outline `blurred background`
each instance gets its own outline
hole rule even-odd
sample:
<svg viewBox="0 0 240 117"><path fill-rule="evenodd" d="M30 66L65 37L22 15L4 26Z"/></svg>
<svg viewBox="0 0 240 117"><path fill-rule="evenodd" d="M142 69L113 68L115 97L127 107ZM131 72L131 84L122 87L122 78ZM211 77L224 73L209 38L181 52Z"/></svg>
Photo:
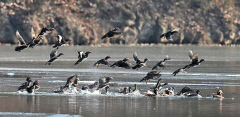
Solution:
<svg viewBox="0 0 240 117"><path fill-rule="evenodd" d="M57 30L47 35L42 44L53 44L57 34L61 35L66 39L70 39L72 45L97 45L102 43L115 44L149 44L168 43L166 40L158 38L161 34L169 30L176 29L180 29L179 33L173 36L174 41L170 43L179 44L196 44L200 45L211 44L220 44L225 45L236 44L240 44L240 0L0 0L0 43L4 43L17 44L15 33L17 29L28 43L31 39L31 28L33 27L36 33L39 33L42 27L52 27ZM105 40L100 39L102 35L115 27L119 27L123 33L121 36Z"/></svg>

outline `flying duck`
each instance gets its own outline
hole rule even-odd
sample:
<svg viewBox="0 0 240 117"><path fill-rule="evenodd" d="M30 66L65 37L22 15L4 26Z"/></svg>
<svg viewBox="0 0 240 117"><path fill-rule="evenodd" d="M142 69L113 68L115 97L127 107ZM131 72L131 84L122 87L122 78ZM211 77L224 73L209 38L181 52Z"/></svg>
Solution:
<svg viewBox="0 0 240 117"><path fill-rule="evenodd" d="M168 55L164 58L165 59L161 61L156 64L152 69L153 70L157 69L158 67L162 68L160 67L165 68L165 61L170 60L172 59L168 57Z"/></svg>
<svg viewBox="0 0 240 117"><path fill-rule="evenodd" d="M61 35L57 35L57 40L54 46L52 47L54 48L58 47L64 44L69 41L71 41L67 39L63 39L63 38Z"/></svg>
<svg viewBox="0 0 240 117"><path fill-rule="evenodd" d="M88 51L84 53L83 51L78 51L78 59L75 63L74 65L77 65L78 63L83 61L87 59L88 56L91 52Z"/></svg>
<svg viewBox="0 0 240 117"><path fill-rule="evenodd" d="M108 59L112 58L110 56L106 56L106 57L97 61L97 62L93 65L97 67L101 64L105 65L109 65Z"/></svg>
<svg viewBox="0 0 240 117"><path fill-rule="evenodd" d="M189 50L189 56L191 60L191 64L189 64L189 67L193 67L199 65L201 64L199 63L206 61L203 59L202 58L199 62L198 58L198 54L197 53L193 53L192 50Z"/></svg>
<svg viewBox="0 0 240 117"><path fill-rule="evenodd" d="M122 60L120 60L111 65L110 67L115 67L115 66L124 68L129 69L131 68L131 66L129 62L128 63L129 59L130 58L125 58Z"/></svg>
<svg viewBox="0 0 240 117"><path fill-rule="evenodd" d="M54 30L54 28L44 28L46 27L42 28L40 33L39 33L36 37L33 29L33 27L31 31L32 33L32 40L29 44L28 42L29 47L33 47L32 48L36 45L40 43L39 42L43 39L43 35L44 36L46 32L49 32Z"/></svg>
<svg viewBox="0 0 240 117"><path fill-rule="evenodd" d="M18 46L15 47L15 51L21 52L20 51L22 50L28 47L28 46L21 35L20 34L18 30L16 32L16 36L18 40L19 43Z"/></svg>
<svg viewBox="0 0 240 117"><path fill-rule="evenodd" d="M142 67L146 66L146 62L149 60L146 58L145 57L144 61L141 61L137 56L137 54L136 51L133 55L134 61L135 59L136 64L133 68L132 66L132 69L138 69Z"/></svg>
<svg viewBox="0 0 240 117"><path fill-rule="evenodd" d="M178 33L178 29L173 29L175 30L171 30L167 32L162 34L161 36L160 34L160 38L163 38L164 37L168 40L172 41L173 40L172 37L173 34Z"/></svg>
<svg viewBox="0 0 240 117"><path fill-rule="evenodd" d="M206 60L202 59L199 61L198 58L198 54L197 53L193 53L192 50L189 50L189 58L191 59L191 63L187 65L183 66L185 67L180 68L173 72L173 74L175 77L177 73L178 74L180 72L185 71L190 68L193 67L200 65L200 63L204 62Z"/></svg>
<svg viewBox="0 0 240 117"><path fill-rule="evenodd" d="M111 30L105 34L105 35L100 38L102 39L109 38L115 36L116 35L120 35L121 33L120 29L117 27L115 28L112 30Z"/></svg>
<svg viewBox="0 0 240 117"><path fill-rule="evenodd" d="M151 79L156 79L160 77L161 76L160 71L152 71L148 72L146 76L140 80L140 82L145 81L147 85L147 82Z"/></svg>
<svg viewBox="0 0 240 117"><path fill-rule="evenodd" d="M51 63L59 57L65 54L61 53L58 54L58 48L54 49L50 54L50 60L45 64L51 65Z"/></svg>

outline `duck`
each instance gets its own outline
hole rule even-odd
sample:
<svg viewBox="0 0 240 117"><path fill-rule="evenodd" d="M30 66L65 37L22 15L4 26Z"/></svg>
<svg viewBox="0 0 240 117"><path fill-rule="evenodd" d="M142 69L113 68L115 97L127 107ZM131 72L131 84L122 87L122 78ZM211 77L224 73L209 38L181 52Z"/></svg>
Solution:
<svg viewBox="0 0 240 117"><path fill-rule="evenodd" d="M98 86L97 90L101 90L100 91L104 89L105 89L105 93L107 93L109 88L110 88L109 83L109 82L115 78L112 77L102 77L104 78L100 78L99 81L99 88Z"/></svg>
<svg viewBox="0 0 240 117"><path fill-rule="evenodd" d="M160 39L161 38L165 37L167 40L172 41L173 41L172 36L173 35L176 33L178 33L178 29L173 29L175 30L171 30L167 32L160 35Z"/></svg>
<svg viewBox="0 0 240 117"><path fill-rule="evenodd" d="M65 54L61 53L58 54L58 48L57 48L53 50L52 51L50 54L50 60L45 64L51 65L51 63L61 56Z"/></svg>
<svg viewBox="0 0 240 117"><path fill-rule="evenodd" d="M94 62L94 66L98 67L100 64L107 65L109 66L108 58L109 59L112 57L110 56L106 56L105 58L98 60L95 64Z"/></svg>
<svg viewBox="0 0 240 117"><path fill-rule="evenodd" d="M189 57L191 60L191 64L188 65L188 67L194 67L200 65L200 63L204 62L205 60L204 59L200 59L199 61L198 56L198 54L197 53L193 53L192 50L189 50Z"/></svg>
<svg viewBox="0 0 240 117"><path fill-rule="evenodd" d="M129 61L129 58L125 58L122 60L120 60L112 64L110 67L116 67L114 66L121 67L126 69L130 69L131 68L131 64L127 61Z"/></svg>
<svg viewBox="0 0 240 117"><path fill-rule="evenodd" d="M171 58L169 58L168 54L163 60L159 62L155 65L154 66L152 69L153 70L157 69L159 67L164 69L165 67L165 63L167 60L171 60Z"/></svg>
<svg viewBox="0 0 240 117"><path fill-rule="evenodd" d="M162 92L161 91L161 96L173 96L174 94L175 87L174 89L174 87L170 87L166 89Z"/></svg>
<svg viewBox="0 0 240 117"><path fill-rule="evenodd" d="M32 31L32 40L29 44L28 42L29 47L33 48L34 46L40 43L40 42L43 38L43 36L47 33L45 32L50 32L56 29L52 28L47 28L45 27L41 29L40 33L36 36L35 37L35 33L32 27L31 33Z"/></svg>
<svg viewBox="0 0 240 117"><path fill-rule="evenodd" d="M55 36L57 37L57 40L53 47L54 48L61 46L64 44L67 44L65 43L71 40L66 39L62 39L64 38L60 35Z"/></svg>
<svg viewBox="0 0 240 117"><path fill-rule="evenodd" d="M76 73L75 75L73 75L67 78L67 81L63 88L66 88L71 89L72 86L76 87L78 85L78 81L81 80L77 77Z"/></svg>
<svg viewBox="0 0 240 117"><path fill-rule="evenodd" d="M218 86L217 89L218 89L216 93L212 93L212 97L215 98L223 98L223 92Z"/></svg>
<svg viewBox="0 0 240 117"><path fill-rule="evenodd" d="M158 79L157 83L153 89L154 94L157 95L159 94L159 90L163 87L169 84L167 83L161 84L161 80L163 79L159 78L161 79Z"/></svg>
<svg viewBox="0 0 240 117"><path fill-rule="evenodd" d="M140 82L145 81L147 85L147 82L151 79L156 79L160 77L161 76L160 71L154 71L156 70L148 72L146 76L140 80Z"/></svg>
<svg viewBox="0 0 240 117"><path fill-rule="evenodd" d="M189 87L190 86L186 86L182 88L180 92L177 93L178 96L184 96L188 95L195 92L194 91L194 90Z"/></svg>
<svg viewBox="0 0 240 117"><path fill-rule="evenodd" d="M19 43L18 46L15 47L15 51L22 52L20 51L28 47L27 43L25 41L21 35L20 34L18 30L16 32L16 36Z"/></svg>
<svg viewBox="0 0 240 117"><path fill-rule="evenodd" d="M175 77L177 73L178 75L179 72L186 71L186 70L192 68L190 67L195 67L199 65L201 65L199 64L203 62L206 60L202 59L198 60L198 54L197 53L193 53L192 50L191 51L190 49L188 54L190 59L191 59L191 63L187 65L186 65L183 67L176 70L172 73Z"/></svg>
<svg viewBox="0 0 240 117"><path fill-rule="evenodd" d="M75 63L74 65L76 65L83 61L85 61L88 57L88 55L92 52L88 51L84 53L83 51L78 51L78 59Z"/></svg>
<svg viewBox="0 0 240 117"><path fill-rule="evenodd" d="M196 92L195 93L191 93L185 96L190 97L202 97L200 94L200 90L196 90Z"/></svg>
<svg viewBox="0 0 240 117"><path fill-rule="evenodd" d="M133 68L132 66L132 69L138 69L143 67L146 66L146 62L149 60L146 58L145 57L144 61L141 61L137 56L137 54L136 51L133 55L134 61L135 59L136 64Z"/></svg>
<svg viewBox="0 0 240 117"><path fill-rule="evenodd" d="M101 37L101 39L110 38L116 35L120 35L121 33L120 29L118 27L114 28L113 30L111 30L105 34L105 35Z"/></svg>

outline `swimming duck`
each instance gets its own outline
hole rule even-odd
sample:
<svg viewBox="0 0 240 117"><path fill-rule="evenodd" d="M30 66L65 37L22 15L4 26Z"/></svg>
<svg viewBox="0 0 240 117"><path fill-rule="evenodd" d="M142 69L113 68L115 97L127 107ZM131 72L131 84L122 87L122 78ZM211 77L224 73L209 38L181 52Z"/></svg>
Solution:
<svg viewBox="0 0 240 117"><path fill-rule="evenodd" d="M125 58L122 60L120 60L112 64L110 67L115 67L115 66L124 68L129 69L131 68L131 66L129 62L128 63L129 59L130 58Z"/></svg>
<svg viewBox="0 0 240 117"><path fill-rule="evenodd" d="M19 52L24 49L28 47L28 46L21 35L20 34L18 30L16 32L16 36L18 40L19 43L18 46L15 47L15 51L19 51Z"/></svg>
<svg viewBox="0 0 240 117"><path fill-rule="evenodd" d="M35 35L33 28L32 29L31 33L32 31L32 40L29 44L28 42L29 47L33 47L32 48L36 45L40 43L39 42L43 39L43 35L44 36L46 32L49 32L54 30L54 28L45 28L45 27L41 29L40 33L36 36Z"/></svg>
<svg viewBox="0 0 240 117"><path fill-rule="evenodd" d="M97 67L101 64L105 65L109 65L108 59L112 58L109 56L107 56L103 59L101 59L97 61L97 62L93 65Z"/></svg>
<svg viewBox="0 0 240 117"><path fill-rule="evenodd" d="M153 70L157 69L158 67L162 68L160 67L165 68L165 61L170 60L172 59L168 57L168 55L164 58L165 59L161 61L156 64L152 69Z"/></svg>
<svg viewBox="0 0 240 117"><path fill-rule="evenodd" d="M26 89L26 88L30 88L31 87L33 83L31 77L27 77L25 82L23 83L22 84L22 85L18 87L18 91L22 91Z"/></svg>
<svg viewBox="0 0 240 117"><path fill-rule="evenodd" d="M99 85L98 89L100 89L110 84L108 83L115 78L111 77L102 77L104 78L100 78L99 81Z"/></svg>
<svg viewBox="0 0 240 117"><path fill-rule="evenodd" d="M78 51L78 61L76 61L74 65L77 65L78 63L83 61L87 59L88 56L91 52L88 51L84 53L83 51Z"/></svg>
<svg viewBox="0 0 240 117"><path fill-rule="evenodd" d="M216 93L212 93L213 98L223 98L223 92L220 88L219 90L219 87L216 88L218 89Z"/></svg>
<svg viewBox="0 0 240 117"><path fill-rule="evenodd" d="M187 95L185 96L190 97L202 97L200 94L200 90L196 90L196 92L194 93L190 93Z"/></svg>
<svg viewBox="0 0 240 117"><path fill-rule="evenodd" d="M54 46L52 47L55 48L61 46L67 42L71 40L66 39L62 39L64 38L60 35L57 35L57 40Z"/></svg>
<svg viewBox="0 0 240 117"><path fill-rule="evenodd" d="M162 93L161 91L161 96L173 96L174 94L174 87L172 87L165 89Z"/></svg>
<svg viewBox="0 0 240 117"><path fill-rule="evenodd" d="M50 60L45 64L51 65L51 63L59 57L65 54L61 53L58 54L58 48L54 49L50 54Z"/></svg>
<svg viewBox="0 0 240 117"><path fill-rule="evenodd" d="M63 88L66 88L71 89L72 86L77 87L78 85L78 81L80 80L77 76L76 74L67 78L67 81Z"/></svg>
<svg viewBox="0 0 240 117"><path fill-rule="evenodd" d="M168 85L168 83L161 84L161 79L162 81L161 77L157 82L157 83L153 89L154 94L157 95L159 94L159 90L164 86Z"/></svg>
<svg viewBox="0 0 240 117"><path fill-rule="evenodd" d="M194 90L189 87L190 86L185 86L185 87L181 89L181 91L177 93L177 95L181 96L185 95L184 96L188 95L195 92L194 91Z"/></svg>
<svg viewBox="0 0 240 117"><path fill-rule="evenodd" d="M164 37L168 40L172 41L173 40L172 37L173 34L178 33L178 29L173 29L175 30L171 30L167 32L162 34L161 36L160 34L160 38L163 38Z"/></svg>
<svg viewBox="0 0 240 117"><path fill-rule="evenodd" d="M121 33L120 29L117 27L112 30L108 32L103 36L100 38L103 39L112 37L116 35L120 35Z"/></svg>
<svg viewBox="0 0 240 117"><path fill-rule="evenodd" d="M28 88L25 90L29 93L32 93L39 89L40 89L40 83L38 80L34 81L34 83L32 84L33 85Z"/></svg>
<svg viewBox="0 0 240 117"><path fill-rule="evenodd" d="M146 58L145 57L144 61L141 61L137 56L137 54L136 51L133 55L134 61L135 59L136 64L133 68L132 66L132 69L138 69L142 67L146 66L146 62L149 60Z"/></svg>
<svg viewBox="0 0 240 117"><path fill-rule="evenodd" d="M148 72L146 76L140 80L140 82L145 81L147 85L147 82L151 79L156 79L160 77L161 76L160 71L152 71Z"/></svg>

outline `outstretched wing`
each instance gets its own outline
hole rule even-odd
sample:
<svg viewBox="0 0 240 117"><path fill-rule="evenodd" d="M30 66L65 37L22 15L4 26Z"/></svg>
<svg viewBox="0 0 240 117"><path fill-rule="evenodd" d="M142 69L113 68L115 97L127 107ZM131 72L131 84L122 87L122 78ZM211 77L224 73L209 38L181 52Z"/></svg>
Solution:
<svg viewBox="0 0 240 117"><path fill-rule="evenodd" d="M36 35L34 31L33 26L31 29L31 33L32 39L36 38Z"/></svg>
<svg viewBox="0 0 240 117"><path fill-rule="evenodd" d="M19 45L26 45L26 43L23 38L18 31L17 29L16 34L16 36L19 42Z"/></svg>
<svg viewBox="0 0 240 117"><path fill-rule="evenodd" d="M134 52L133 57L136 62L136 63L140 63L140 61L138 57L137 58L137 54L138 53Z"/></svg>
<svg viewBox="0 0 240 117"><path fill-rule="evenodd" d="M161 86L160 83L162 82L159 82L163 79L160 78L155 86L155 88L159 88Z"/></svg>
<svg viewBox="0 0 240 117"><path fill-rule="evenodd" d="M78 51L78 59L81 59L83 56L83 51Z"/></svg>
<svg viewBox="0 0 240 117"><path fill-rule="evenodd" d="M160 35L160 38L164 37L166 33L162 33L164 34Z"/></svg>
<svg viewBox="0 0 240 117"><path fill-rule="evenodd" d="M177 30L173 30L172 32L171 30L171 35L176 34L174 33L178 33L178 31Z"/></svg>
<svg viewBox="0 0 240 117"><path fill-rule="evenodd" d="M198 54L197 53L193 53L192 50L189 50L189 56L192 61L192 62L197 61L198 61Z"/></svg>
<svg viewBox="0 0 240 117"><path fill-rule="evenodd" d="M50 58L54 58L53 57L57 56L58 50L57 52L58 48L57 48L53 50L52 51L50 54Z"/></svg>

